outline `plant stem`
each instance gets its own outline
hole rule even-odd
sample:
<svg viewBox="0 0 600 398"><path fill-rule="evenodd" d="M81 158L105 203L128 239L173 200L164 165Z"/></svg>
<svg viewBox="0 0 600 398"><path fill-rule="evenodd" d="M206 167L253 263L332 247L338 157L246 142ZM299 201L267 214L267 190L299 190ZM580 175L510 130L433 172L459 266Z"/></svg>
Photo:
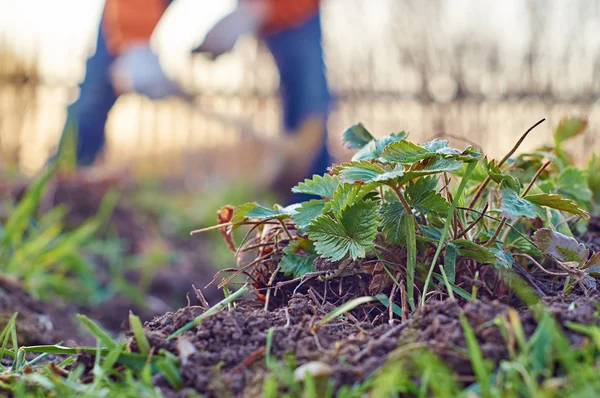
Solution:
<svg viewBox="0 0 600 398"><path fill-rule="evenodd" d="M280 223L283 229L290 241L294 240L288 229L286 225L284 220L278 220Z"/></svg>
<svg viewBox="0 0 600 398"><path fill-rule="evenodd" d="M520 196L521 199L527 194L541 174L546 168L550 165L551 161L547 161L547 162L543 164L534 176L524 191ZM499 235L502 229L506 223L507 219L506 217L503 217L493 236L491 238L485 245L486 247L490 247L495 241Z"/></svg>
<svg viewBox="0 0 600 398"><path fill-rule="evenodd" d="M219 312L227 307L231 303L244 294L250 290L246 284L223 300L218 303L202 314L197 317L193 320L182 327L166 338L167 342L168 341L177 336L192 328L200 323L204 319L210 316Z"/></svg>
<svg viewBox="0 0 600 398"><path fill-rule="evenodd" d="M539 121L529 128L521 137L513 147L504 157L498 164L498 167L501 167L514 153L522 143L529 133L540 124L545 121L545 118ZM481 185L468 207L472 209L479 198L491 180L492 179L488 176Z"/></svg>
<svg viewBox="0 0 600 398"><path fill-rule="evenodd" d="M550 165L552 161L550 160L549 160L541 166L539 170L536 173L528 185L523 193L521 194L521 198L522 198L527 195L527 194L530 190L535 182L539 177L544 170Z"/></svg>
<svg viewBox="0 0 600 398"><path fill-rule="evenodd" d="M446 219L438 245L426 279L424 284L424 288L421 299L421 305L425 305L425 299L427 294L428 286L432 277L433 271L445 242L446 237L460 198L461 198L467 183L477 164L477 162L473 161L469 163L469 164L463 176L449 210ZM450 297L454 298L452 287L444 272L442 274L446 288ZM442 267L440 264L440 270Z"/></svg>
<svg viewBox="0 0 600 398"><path fill-rule="evenodd" d="M416 231L421 232L417 222L415 218L409 203L406 200L404 196L400 190L400 188L392 184L390 186L394 191L397 195L408 216L412 216L415 221L415 227Z"/></svg>
<svg viewBox="0 0 600 398"><path fill-rule="evenodd" d="M489 206L489 203L486 203L485 207L475 220L462 231L455 239L459 239L466 235L469 231L473 228L484 218L486 214L485 214Z"/></svg>
<svg viewBox="0 0 600 398"><path fill-rule="evenodd" d="M486 247L490 247L495 241L499 235L501 231L507 220L507 218L505 217L503 217L500 222L493 235L484 246Z"/></svg>
<svg viewBox="0 0 600 398"><path fill-rule="evenodd" d="M196 230L191 231L189 235L193 235L213 230L218 229L225 227L237 225L253 225L265 223L266 224L277 224L277 222L261 221L245 221L241 222L229 222L223 223L208 227Z"/></svg>
<svg viewBox="0 0 600 398"><path fill-rule="evenodd" d="M558 272L554 272L546 270L541 264L531 256L525 253L514 253L513 256L517 256L526 258L527 259L532 262L535 266L543 272L552 276L556 276L563 277L568 276L571 274L564 272L566 273Z"/></svg>
<svg viewBox="0 0 600 398"><path fill-rule="evenodd" d="M397 195L404 208L407 213L407 217L403 218L404 224L402 227L406 227L406 237L407 259L406 265L407 269L406 277L408 301L412 310L415 310L414 293L414 277L417 259L416 238L416 232L421 230L420 229L410 206L404 197L399 187L392 184L391 187Z"/></svg>

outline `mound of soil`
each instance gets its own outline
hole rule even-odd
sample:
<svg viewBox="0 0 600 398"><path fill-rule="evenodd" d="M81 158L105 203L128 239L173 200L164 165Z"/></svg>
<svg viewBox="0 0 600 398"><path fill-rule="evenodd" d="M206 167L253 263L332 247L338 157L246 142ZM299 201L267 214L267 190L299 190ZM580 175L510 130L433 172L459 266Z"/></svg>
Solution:
<svg viewBox="0 0 600 398"><path fill-rule="evenodd" d="M400 347L411 345L427 346L445 361L461 380L473 380L473 374L459 317L463 312L473 328L484 356L497 364L508 357L507 343L498 328L492 321L498 316L506 316L510 307L497 301L485 302L434 301L419 309L408 322L383 323L376 326L371 322L356 321L362 311L356 310L345 320L334 320L315 331L314 326L325 314L335 307L329 303L315 302L311 295L295 294L285 306L268 311L255 309L258 303L253 300L247 301L228 311L221 312L204 320L200 325L171 340L166 338L202 312L198 307L187 307L172 313L168 313L145 324L145 331L152 346L165 349L178 356L181 362L180 371L185 388L180 392L173 391L162 377L156 377L155 382L167 396L186 397L192 390L207 396L259 396L267 370L265 363L267 332L272 327L274 331L271 355L281 361L286 353L292 354L299 366L314 360L328 365L337 388L363 381L377 369L384 365L390 354ZM598 297L559 296L542 302L561 326L570 321L586 324L600 324L600 318L596 316ZM531 336L537 327L537 320L527 309L519 313L526 336ZM585 337L565 327L565 332L572 344L578 346L584 343ZM130 336L131 349L137 350L135 340Z"/></svg>

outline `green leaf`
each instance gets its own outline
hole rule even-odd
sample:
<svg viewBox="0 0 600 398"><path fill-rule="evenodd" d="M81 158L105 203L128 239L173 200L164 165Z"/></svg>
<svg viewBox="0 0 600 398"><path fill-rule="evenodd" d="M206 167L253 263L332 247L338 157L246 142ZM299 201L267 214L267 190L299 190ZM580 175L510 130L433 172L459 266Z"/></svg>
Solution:
<svg viewBox="0 0 600 398"><path fill-rule="evenodd" d="M404 164L412 164L421 160L433 157L436 153L429 150L422 146L421 146L405 140L389 144L381 154L381 158L389 162Z"/></svg>
<svg viewBox="0 0 600 398"><path fill-rule="evenodd" d="M543 219L545 218L546 214L542 208L537 204L525 199L519 197L519 192L503 180L500 186L500 191L502 199L501 207L502 215L513 220L521 217L534 218L539 217Z"/></svg>
<svg viewBox="0 0 600 398"><path fill-rule="evenodd" d="M514 263L514 259L511 254L509 250L504 250L492 247L490 250L496 257L496 268L511 268Z"/></svg>
<svg viewBox="0 0 600 398"><path fill-rule="evenodd" d="M378 226L378 203L371 200L357 202L345 208L341 211L340 217L335 219L327 215L321 215L312 222L307 229L308 236L314 243L316 250L322 257L337 261L348 255L353 259L365 257L367 251L373 248Z"/></svg>
<svg viewBox="0 0 600 398"><path fill-rule="evenodd" d="M394 202L392 203L386 203L382 205L382 217L381 222L382 230L387 240L395 244L400 244L405 242L406 238L406 234L403 225L403 219L406 215L406 211L400 202Z"/></svg>
<svg viewBox="0 0 600 398"><path fill-rule="evenodd" d="M347 183L364 182L371 182L386 172L383 168L378 165L368 161L362 161L358 162L352 162L347 164L343 164L339 172L339 174L342 180Z"/></svg>
<svg viewBox="0 0 600 398"><path fill-rule="evenodd" d="M314 272L314 261L318 258L318 254L315 253L313 244L308 239L300 238L297 240L293 241L283 249L284 256L282 258L279 264L281 270L287 275L292 275L295 277L299 277L310 272Z"/></svg>
<svg viewBox="0 0 600 398"><path fill-rule="evenodd" d="M456 269L455 271L456 264L456 260L459 253L458 248L454 243L448 243L445 248L444 263L444 268L449 281L454 284L455 282Z"/></svg>
<svg viewBox="0 0 600 398"><path fill-rule="evenodd" d="M493 253L486 247L475 243L467 239L457 239L451 242L458 247L458 252L460 256L466 257L474 260L480 263L495 263L495 257Z"/></svg>
<svg viewBox="0 0 600 398"><path fill-rule="evenodd" d="M590 218L589 214L580 207L573 201L568 199L563 198L561 195L555 194L532 194L526 196L523 200L527 201L536 205L548 207L565 212L572 214L581 216L585 218Z"/></svg>
<svg viewBox="0 0 600 398"><path fill-rule="evenodd" d="M459 155L463 152L457 149L449 147L449 141L437 138L433 140L423 144L422 146L429 151L444 155Z"/></svg>
<svg viewBox="0 0 600 398"><path fill-rule="evenodd" d="M490 160L489 162L484 158L482 162L490 178L495 182L499 184L505 181L512 189L519 190L519 183L517 179L511 175L505 172L501 171L497 165L495 160Z"/></svg>
<svg viewBox="0 0 600 398"><path fill-rule="evenodd" d="M384 183L396 179L404 174L404 168L402 165L392 166L381 166L368 161L361 161L359 162L353 162L342 165L338 168L341 179L345 182L350 183L358 183L379 182Z"/></svg>
<svg viewBox="0 0 600 398"><path fill-rule="evenodd" d="M361 149L371 141L375 139L368 130L364 126L361 122L353 125L347 129L343 133L343 142L345 143L347 148L354 149Z"/></svg>
<svg viewBox="0 0 600 398"><path fill-rule="evenodd" d="M436 191L437 183L437 179L433 177L424 177L410 182L407 186L405 192L406 198L411 207L420 212L426 214L443 215L447 214L449 208L449 204L445 198Z"/></svg>
<svg viewBox="0 0 600 398"><path fill-rule="evenodd" d="M369 160L374 160L379 158L386 147L390 144L394 142L398 142L403 140L409 135L405 132L391 134L380 139L373 140L366 145L358 152L353 156L352 161Z"/></svg>
<svg viewBox="0 0 600 398"><path fill-rule="evenodd" d="M555 146L559 147L564 141L577 136L581 134L587 127L587 121L578 117L567 117L561 120L559 124L555 130L553 135L555 143Z"/></svg>
<svg viewBox="0 0 600 398"><path fill-rule="evenodd" d="M560 262L576 262L582 265L588 260L589 252L585 246L573 238L569 237L547 228L542 228L533 233L533 240L538 249L542 252L552 257Z"/></svg>
<svg viewBox="0 0 600 398"><path fill-rule="evenodd" d="M325 200L318 199L314 199L307 202L303 202L300 207L296 208L296 212L292 216L292 220L295 222L299 229L305 229L310 223L313 220L320 215L321 215L325 206Z"/></svg>
<svg viewBox="0 0 600 398"><path fill-rule="evenodd" d="M234 223L238 223L243 221L247 218L246 217L247 212L255 208L258 205L255 203L248 203L237 206L235 209L231 221Z"/></svg>
<svg viewBox="0 0 600 398"><path fill-rule="evenodd" d="M571 166L568 166L562 170L556 180L555 187L555 192L566 198L577 202L580 204L586 205L592 200L592 192L588 185L588 180L585 171Z"/></svg>
<svg viewBox="0 0 600 398"><path fill-rule="evenodd" d="M398 181L399 185L412 180L418 177L446 172L453 172L461 169L464 165L463 161L451 157L447 158L441 156L441 155L437 155L432 158L413 166L410 170L405 172L403 176Z"/></svg>
<svg viewBox="0 0 600 398"><path fill-rule="evenodd" d="M587 166L587 183L593 195L594 203L600 206L600 154L594 153L590 159Z"/></svg>
<svg viewBox="0 0 600 398"><path fill-rule="evenodd" d="M314 195L326 198L332 198L334 192L340 183L339 177L326 174L323 176L313 175L312 179L307 179L292 188L292 192L297 193Z"/></svg>
<svg viewBox="0 0 600 398"><path fill-rule="evenodd" d="M362 184L352 184L344 183L339 186L334 193L332 199L324 205L324 212L333 211L336 215L340 215L342 210L348 206L362 199L367 195L378 185L374 183Z"/></svg>
<svg viewBox="0 0 600 398"><path fill-rule="evenodd" d="M275 218L280 219L285 219L290 217L293 212L289 209L276 205L271 209L259 205L255 203L247 203L236 207L231 221L234 223L238 223L250 219L254 219L262 221Z"/></svg>

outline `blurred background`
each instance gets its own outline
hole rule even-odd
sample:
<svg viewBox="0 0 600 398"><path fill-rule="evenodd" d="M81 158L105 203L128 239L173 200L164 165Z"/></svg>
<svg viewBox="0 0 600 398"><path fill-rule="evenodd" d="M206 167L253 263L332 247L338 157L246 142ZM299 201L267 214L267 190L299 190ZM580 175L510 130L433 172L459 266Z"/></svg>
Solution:
<svg viewBox="0 0 600 398"><path fill-rule="evenodd" d="M349 155L340 145L341 131L360 120L377 136L404 129L418 142L442 134L465 138L481 145L488 154L501 157L527 128L543 117L548 119L522 147L522 151L550 142L552 128L564 114L587 116L590 122L588 133L571 143L585 156L600 147L600 0L521 0L425 0L323 0L322 13L325 55L330 85L338 101L328 121L330 150L340 161ZM213 61L189 54L190 49L199 43L212 24L236 6L234 0L176 0L152 38L166 72L197 97L201 110L177 99L153 101L138 95L123 95L110 113L107 131L108 140L104 161L107 165L179 179L190 185L220 184L270 163L269 154L254 149L246 131L210 113L249 118L254 129L265 138L277 136L281 123L277 71L269 53L258 41L248 36L239 42L233 52ZM56 148L66 115L66 106L78 96L78 83L84 78L86 58L93 54L103 0L0 0L0 163L34 174Z"/></svg>
<svg viewBox="0 0 600 398"><path fill-rule="evenodd" d="M206 54L190 55L214 24L237 7L237 0L174 0L150 38L164 71L192 97L155 100L136 94L121 95L108 115L106 148L97 164L104 166L47 176L40 172L57 147L67 115L67 106L79 97L79 85L86 75L86 61L94 52L104 0L0 0L0 226L9 224L13 217L32 221L13 237L0 239L0 300L3 273L19 278L33 297L51 301L60 296L116 332L132 308L145 319L180 307L197 294L191 283L204 288L218 269L229 272L244 259L233 257L217 230L191 238L188 231L216 224L216 211L225 204L238 205L252 200L272 205L283 186L276 172L297 172L314 151L305 150L301 128L281 141L283 113L279 85L280 70L292 70L282 82L298 77L295 89L302 109L317 103L324 89L320 48L309 58L300 41L284 42L276 52L262 41L246 35L232 50L212 61ZM327 120L329 151L338 163L352 156L341 144L342 131L360 121L377 137L405 129L416 143L445 135L459 148L475 142L491 157L501 158L530 125L547 118L519 148L522 153L552 142L552 131L565 115L588 118L588 131L568 142L567 149L582 166L600 144L600 0L322 0L323 49L329 84L337 100ZM85 100L87 129L105 116L89 98L100 98L93 83ZM286 164L268 143L290 141L292 160ZM211 304L223 297L214 286L203 292ZM292 60L278 70L272 55ZM299 0L275 0L278 6L305 3ZM144 10L151 0L127 0ZM239 243L246 235L242 227L233 233ZM316 76L317 84L306 84L307 75ZM301 29L301 38L318 36ZM63 244L46 244L47 235ZM131 13L134 26L142 13ZM86 76L103 76L104 68ZM303 24L314 27L312 16ZM320 134L325 120L319 120Z"/></svg>

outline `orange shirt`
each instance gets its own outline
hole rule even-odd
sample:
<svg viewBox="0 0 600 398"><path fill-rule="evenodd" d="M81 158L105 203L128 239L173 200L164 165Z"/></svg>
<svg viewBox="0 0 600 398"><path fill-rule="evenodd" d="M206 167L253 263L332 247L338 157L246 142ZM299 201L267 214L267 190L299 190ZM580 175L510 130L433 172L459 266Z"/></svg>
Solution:
<svg viewBox="0 0 600 398"><path fill-rule="evenodd" d="M148 41L158 22L169 4L169 0L106 0L102 23L102 27L110 53L117 55L134 42ZM287 28L299 25L317 12L320 0L240 0L244 1L265 1L268 5L268 14L260 32L265 34L271 34Z"/></svg>

